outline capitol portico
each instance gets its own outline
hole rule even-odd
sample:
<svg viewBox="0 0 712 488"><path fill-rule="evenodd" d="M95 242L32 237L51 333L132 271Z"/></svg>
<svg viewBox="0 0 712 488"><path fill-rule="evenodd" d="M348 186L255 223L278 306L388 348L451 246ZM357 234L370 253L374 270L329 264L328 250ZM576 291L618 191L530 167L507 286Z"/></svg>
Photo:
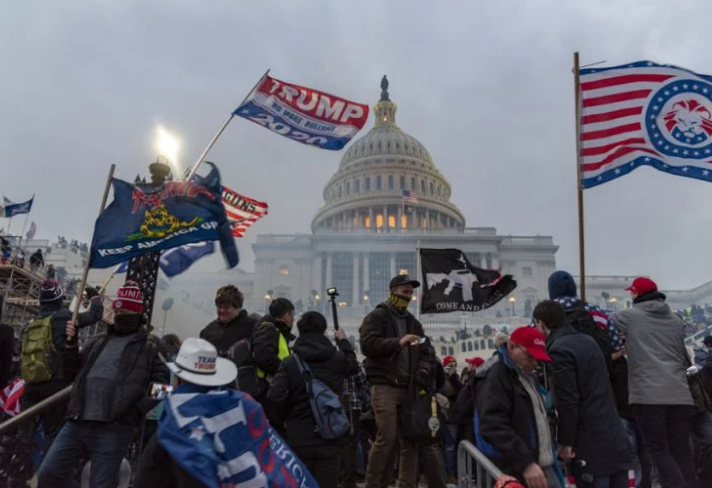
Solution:
<svg viewBox="0 0 712 488"><path fill-rule="evenodd" d="M276 297L285 297L305 308L315 308L327 312L325 290L333 286L339 290L338 304L341 323L354 335L364 314L388 295L388 282L397 273L417 274L417 248L457 248L465 252L472 263L483 268L501 268L503 273L515 275L519 285L511 297L491 309L463 318L462 314L454 313L420 318L432 336L448 335L463 326L463 319L476 326L497 315L502 323L510 322L507 317L529 313L538 300L546 298L548 275L554 271L556 246L550 236L502 236L492 227L467 228L464 215L451 200L452 188L428 151L416 138L404 132L396 123L397 106L390 98L387 81L384 76L380 99L373 109L375 124L366 135L353 142L345 152L337 170L323 190L324 205L317 210L312 222L312 234L276 235L259 235L253 247L256 262L250 307L263 311L267 301ZM404 201L404 194L418 202Z"/></svg>

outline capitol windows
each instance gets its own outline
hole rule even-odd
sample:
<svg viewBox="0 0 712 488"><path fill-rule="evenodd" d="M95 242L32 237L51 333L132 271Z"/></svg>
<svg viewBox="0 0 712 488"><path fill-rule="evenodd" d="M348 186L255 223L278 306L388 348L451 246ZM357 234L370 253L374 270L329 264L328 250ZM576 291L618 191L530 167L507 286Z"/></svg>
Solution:
<svg viewBox="0 0 712 488"><path fill-rule="evenodd" d="M424 195L425 194L426 186L425 180L423 179L421 179L421 191Z"/></svg>
<svg viewBox="0 0 712 488"><path fill-rule="evenodd" d="M354 192L356 193L360 193L360 180L358 179L356 179L354 183Z"/></svg>
<svg viewBox="0 0 712 488"><path fill-rule="evenodd" d="M430 182L429 188L430 190L430 194L433 195L434 193L434 187L433 182Z"/></svg>
<svg viewBox="0 0 712 488"><path fill-rule="evenodd" d="M405 215L401 215L401 227L403 228L407 228L408 226L407 220L407 216L404 214Z"/></svg>
<svg viewBox="0 0 712 488"><path fill-rule="evenodd" d="M366 177L365 180L365 191L367 191L367 192L371 190L371 182L370 177Z"/></svg>
<svg viewBox="0 0 712 488"><path fill-rule="evenodd" d="M531 267L523 267L522 269L522 273L524 277L532 277L533 275L533 271Z"/></svg>
<svg viewBox="0 0 712 488"><path fill-rule="evenodd" d="M364 218L364 227L369 228L371 227L371 220L370 216L366 215Z"/></svg>
<svg viewBox="0 0 712 488"><path fill-rule="evenodd" d="M376 188L377 190L381 190L382 188L382 176L380 175L378 175L376 181Z"/></svg>
<svg viewBox="0 0 712 488"><path fill-rule="evenodd" d="M388 175L388 187L391 191L394 187L393 175Z"/></svg>
<svg viewBox="0 0 712 488"><path fill-rule="evenodd" d="M378 228L382 228L384 223L383 215L379 214L376 217L376 227Z"/></svg>
<svg viewBox="0 0 712 488"><path fill-rule="evenodd" d="M449 355L454 355L454 349L451 345L450 347L449 345L448 350Z"/></svg>
<svg viewBox="0 0 712 488"><path fill-rule="evenodd" d="M441 349L441 356L443 356L443 357L447 355L447 348L446 346L442 346Z"/></svg>
<svg viewBox="0 0 712 488"><path fill-rule="evenodd" d="M350 182L347 182L346 185L346 195L349 195L350 193Z"/></svg>
<svg viewBox="0 0 712 488"><path fill-rule="evenodd" d="M338 197L341 198L342 196L342 188L340 185L338 188Z"/></svg>
<svg viewBox="0 0 712 488"><path fill-rule="evenodd" d="M463 342L461 344L461 352L466 352L466 344L467 343Z"/></svg>
<svg viewBox="0 0 712 488"><path fill-rule="evenodd" d="M406 180L405 176L400 176L400 189L405 189L406 185Z"/></svg>
<svg viewBox="0 0 712 488"><path fill-rule="evenodd" d="M289 275L290 273L289 267L287 266L280 266L279 271L278 271L280 275Z"/></svg>
<svg viewBox="0 0 712 488"><path fill-rule="evenodd" d="M388 220L388 226L391 228L395 228L396 226L396 217L393 215L389 215Z"/></svg>

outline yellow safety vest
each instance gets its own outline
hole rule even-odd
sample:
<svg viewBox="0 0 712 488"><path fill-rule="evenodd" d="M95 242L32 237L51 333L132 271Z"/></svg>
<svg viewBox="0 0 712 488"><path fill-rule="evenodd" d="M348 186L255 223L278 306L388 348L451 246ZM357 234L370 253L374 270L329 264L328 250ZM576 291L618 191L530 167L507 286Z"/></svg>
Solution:
<svg viewBox="0 0 712 488"><path fill-rule="evenodd" d="M290 355L290 351L289 346L284 336L278 331L279 338L278 345L278 358L282 361ZM259 378L264 378L268 375L263 371L257 367L256 373Z"/></svg>

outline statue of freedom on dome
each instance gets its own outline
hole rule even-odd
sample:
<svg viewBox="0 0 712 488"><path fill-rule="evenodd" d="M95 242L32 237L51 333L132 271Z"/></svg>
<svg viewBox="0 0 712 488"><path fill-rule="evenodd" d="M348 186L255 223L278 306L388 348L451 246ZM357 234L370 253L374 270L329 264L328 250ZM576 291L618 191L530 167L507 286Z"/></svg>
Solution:
<svg viewBox="0 0 712 488"><path fill-rule="evenodd" d="M387 77L387 75L384 75L381 81L381 82L380 86L382 90L381 92L380 101L390 101L389 96L388 90L389 84Z"/></svg>

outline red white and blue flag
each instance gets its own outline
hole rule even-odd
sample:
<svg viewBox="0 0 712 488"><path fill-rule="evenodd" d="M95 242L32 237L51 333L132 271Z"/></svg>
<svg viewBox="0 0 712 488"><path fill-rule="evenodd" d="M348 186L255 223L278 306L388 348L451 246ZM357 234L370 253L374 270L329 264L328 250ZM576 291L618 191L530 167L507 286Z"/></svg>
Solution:
<svg viewBox="0 0 712 488"><path fill-rule="evenodd" d="M416 192L408 190L403 190L402 193L402 201L405 205L407 203L418 204L419 202L418 196Z"/></svg>
<svg viewBox="0 0 712 488"><path fill-rule="evenodd" d="M232 114L245 118L288 138L323 149L340 150L355 136L364 125L368 117L369 109L368 105L357 103L319 91L285 82L266 76L243 104L236 109Z"/></svg>
<svg viewBox="0 0 712 488"><path fill-rule="evenodd" d="M608 68L580 69L580 114L581 150L580 159L583 188L591 188L627 174L641 166L648 166L675 175L712 181L712 76L698 74L682 68L645 61Z"/></svg>
<svg viewBox="0 0 712 488"><path fill-rule="evenodd" d="M227 187L223 186L222 199L228 219L232 227L232 235L237 238L243 237L247 229L254 223L268 214L268 204L251 198L234 191Z"/></svg>

